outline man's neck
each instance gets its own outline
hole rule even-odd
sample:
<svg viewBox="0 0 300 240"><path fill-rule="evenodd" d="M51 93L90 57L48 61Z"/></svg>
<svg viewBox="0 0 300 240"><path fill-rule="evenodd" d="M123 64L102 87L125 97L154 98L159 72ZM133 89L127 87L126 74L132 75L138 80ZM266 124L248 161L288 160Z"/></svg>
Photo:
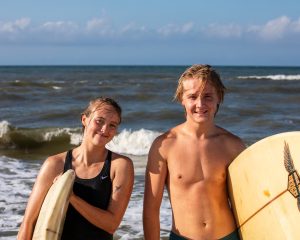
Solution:
<svg viewBox="0 0 300 240"><path fill-rule="evenodd" d="M207 138L207 137L212 135L215 134L216 130L216 124L215 126L214 122L198 123L186 121L183 126L183 129L188 135L193 136L200 139L201 138Z"/></svg>

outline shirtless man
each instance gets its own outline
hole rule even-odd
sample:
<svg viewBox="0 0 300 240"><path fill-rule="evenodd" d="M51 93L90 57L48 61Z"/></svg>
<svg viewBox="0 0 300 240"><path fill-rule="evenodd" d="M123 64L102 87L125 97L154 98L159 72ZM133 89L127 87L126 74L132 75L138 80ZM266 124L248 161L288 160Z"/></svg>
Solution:
<svg viewBox="0 0 300 240"><path fill-rule="evenodd" d="M150 150L146 173L145 193L144 197L143 220L145 240L160 240L160 227L159 212L165 183L167 188L172 209L172 230L170 234L170 239L212 240L217 239L238 239L234 217L229 204L226 179L228 165L246 148L241 139L215 124L214 119L220 104L223 100L225 88L217 72L208 65L193 65L184 72L179 80L175 97L185 108L186 121L161 135L154 141Z"/></svg>

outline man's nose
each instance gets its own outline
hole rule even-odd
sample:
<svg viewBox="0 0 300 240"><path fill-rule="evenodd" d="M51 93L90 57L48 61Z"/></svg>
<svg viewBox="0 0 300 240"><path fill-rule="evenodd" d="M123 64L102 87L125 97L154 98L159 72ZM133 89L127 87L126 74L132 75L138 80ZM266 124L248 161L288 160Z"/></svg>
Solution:
<svg viewBox="0 0 300 240"><path fill-rule="evenodd" d="M201 107L202 106L204 102L203 103L203 99L200 95L197 99L197 106Z"/></svg>

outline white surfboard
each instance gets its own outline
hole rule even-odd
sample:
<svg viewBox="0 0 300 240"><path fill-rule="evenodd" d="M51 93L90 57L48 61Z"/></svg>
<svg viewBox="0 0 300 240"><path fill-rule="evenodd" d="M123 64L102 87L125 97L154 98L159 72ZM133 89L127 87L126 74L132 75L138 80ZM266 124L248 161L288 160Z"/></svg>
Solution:
<svg viewBox="0 0 300 240"><path fill-rule="evenodd" d="M300 132L287 132L268 137L255 143L240 154L232 163L229 167L229 190L240 235L243 240L295 240L300 239L300 137Z"/></svg>
<svg viewBox="0 0 300 240"><path fill-rule="evenodd" d="M69 170L61 176L54 183L49 190L45 198L40 211L34 231L32 240L57 240L61 238L65 217L69 202L69 197L72 190L75 177L75 174L73 170Z"/></svg>

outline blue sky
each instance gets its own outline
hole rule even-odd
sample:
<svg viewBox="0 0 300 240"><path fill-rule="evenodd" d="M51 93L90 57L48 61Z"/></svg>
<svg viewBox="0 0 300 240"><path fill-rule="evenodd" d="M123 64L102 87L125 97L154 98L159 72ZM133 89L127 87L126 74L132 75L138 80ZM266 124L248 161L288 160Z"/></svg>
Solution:
<svg viewBox="0 0 300 240"><path fill-rule="evenodd" d="M59 0L28 0L24 1L16 0L9 0L0 2L0 65L35 65L66 64L135 65L187 65L195 63L208 63L214 65L285 65L300 66L300 0L275 1L269 1L256 0L248 1L234 0L230 1L218 0L203 1L199 0L189 0L185 1L173 0L154 0L150 1L136 0Z"/></svg>

